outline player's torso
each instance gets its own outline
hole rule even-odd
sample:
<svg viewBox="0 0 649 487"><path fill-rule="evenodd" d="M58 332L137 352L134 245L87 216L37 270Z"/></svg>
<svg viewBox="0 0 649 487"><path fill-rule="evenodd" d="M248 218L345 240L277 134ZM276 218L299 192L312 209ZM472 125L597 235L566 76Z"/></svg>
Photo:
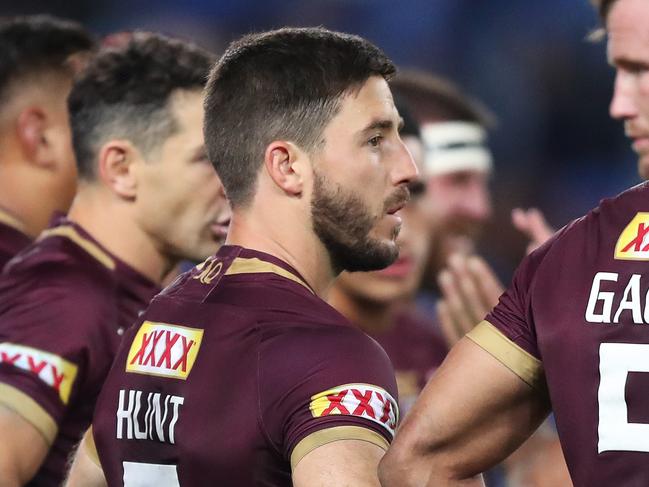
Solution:
<svg viewBox="0 0 649 487"><path fill-rule="evenodd" d="M136 485L136 479L149 479L156 468L160 473L156 487L186 487L212 485L239 487L252 486L291 486L290 466L267 436L260 413L259 392L259 346L268 334L258 323L259 316L252 296L264 290L243 287L233 293L239 296L224 299L237 304L206 303L191 292L201 287L200 273L187 278L189 291L175 296L163 294L154 299L139 323L125 335L125 340L102 392L93 422L94 437L109 485ZM290 311L291 301L281 306ZM211 284L209 277L203 276L205 284ZM251 310L244 309L243 303L249 303ZM227 286L219 292L230 292Z"/></svg>
<svg viewBox="0 0 649 487"><path fill-rule="evenodd" d="M52 388L52 397L59 395L66 406L65 413L58 423L58 432L47 456L29 486L57 486L61 484L69 456L90 424L97 396L121 341L124 330L132 325L158 288L145 281L136 284L138 276L132 269L117 271L108 268L81 247L87 239L73 241L59 234L36 242L13 260L9 270L0 281L0 348L0 367L10 366L19 368L26 374L34 374ZM52 279L44 274L49 271L75 277L67 283L63 276L54 287L49 283ZM59 328L60 320L55 319L58 314L70 317ZM71 342L84 342L73 348L74 357L69 355ZM76 239L80 237L78 233L70 233ZM61 288L68 288L59 296ZM78 323L73 319L78 312ZM128 272L134 273L131 280Z"/></svg>
<svg viewBox="0 0 649 487"><path fill-rule="evenodd" d="M561 242L554 246L537 272L530 306L537 335L537 341L566 458L576 486L614 486L637 487L649 485L649 213L643 214L637 210L649 209L649 197L646 206L635 196L617 204L605 205L600 212L577 223L578 229L567 233Z"/></svg>

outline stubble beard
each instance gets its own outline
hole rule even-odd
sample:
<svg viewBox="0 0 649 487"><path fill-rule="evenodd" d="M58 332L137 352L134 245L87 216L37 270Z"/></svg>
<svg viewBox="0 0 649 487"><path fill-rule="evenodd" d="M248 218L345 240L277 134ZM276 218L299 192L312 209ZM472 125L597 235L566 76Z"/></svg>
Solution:
<svg viewBox="0 0 649 487"><path fill-rule="evenodd" d="M311 206L313 229L329 254L333 269L336 275L344 270L352 272L383 269L391 264L397 259L399 251L395 241L400 227L395 227L391 241L384 241L371 237L370 233L376 223L377 219L356 195L331 182L316 172ZM400 191L398 198L403 200L403 193Z"/></svg>

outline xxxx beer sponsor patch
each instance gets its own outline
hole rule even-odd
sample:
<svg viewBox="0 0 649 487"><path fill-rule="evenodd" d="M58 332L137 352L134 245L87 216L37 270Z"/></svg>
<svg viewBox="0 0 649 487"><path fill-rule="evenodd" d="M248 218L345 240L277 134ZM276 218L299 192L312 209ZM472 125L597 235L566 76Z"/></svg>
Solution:
<svg viewBox="0 0 649 487"><path fill-rule="evenodd" d="M384 427L393 435L398 421L398 406L393 397L386 391L379 387L367 384L347 384L324 391L311 397L310 409L314 417L324 417L332 415L346 415L364 418L379 424Z"/></svg>
<svg viewBox="0 0 649 487"><path fill-rule="evenodd" d="M649 260L649 212L638 212L635 216L623 231L618 239L615 249L615 259L620 260Z"/></svg>
<svg viewBox="0 0 649 487"><path fill-rule="evenodd" d="M138 331L131 345L126 364L126 372L146 374L178 379L187 379L197 357L203 336L203 330L175 325L145 321Z"/></svg>
<svg viewBox="0 0 649 487"><path fill-rule="evenodd" d="M34 348L11 343L0 343L0 363L8 364L36 375L40 380L55 390L64 404L68 403L69 397L79 368L74 364L57 355Z"/></svg>

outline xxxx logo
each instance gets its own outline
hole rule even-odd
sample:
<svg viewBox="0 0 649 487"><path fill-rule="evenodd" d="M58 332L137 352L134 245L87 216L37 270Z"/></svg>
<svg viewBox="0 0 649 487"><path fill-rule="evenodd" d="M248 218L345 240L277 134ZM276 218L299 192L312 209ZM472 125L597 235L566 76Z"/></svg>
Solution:
<svg viewBox="0 0 649 487"><path fill-rule="evenodd" d="M203 336L203 330L161 323L145 321L141 326L133 341L127 358L126 371L131 372L181 379L186 379L192 368L197 356Z"/></svg>
<svg viewBox="0 0 649 487"><path fill-rule="evenodd" d="M618 239L615 249L615 259L620 260L649 260L649 213L639 211L623 231Z"/></svg>
<svg viewBox="0 0 649 487"><path fill-rule="evenodd" d="M384 427L393 435L398 421L398 407L396 402L388 392L379 387L367 384L346 384L317 394L311 397L310 409L314 417L324 417L332 415L345 415L365 418L380 424Z"/></svg>
<svg viewBox="0 0 649 487"><path fill-rule="evenodd" d="M77 373L78 367L74 364L64 359L57 355L37 349L11 343L0 343L0 363L9 364L33 374L46 384L55 390L64 404L68 403L69 398Z"/></svg>

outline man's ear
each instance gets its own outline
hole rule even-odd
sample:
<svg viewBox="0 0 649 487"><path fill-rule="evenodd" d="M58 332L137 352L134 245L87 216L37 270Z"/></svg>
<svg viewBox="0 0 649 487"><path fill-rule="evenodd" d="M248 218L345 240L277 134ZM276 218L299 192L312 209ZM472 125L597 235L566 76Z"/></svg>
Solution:
<svg viewBox="0 0 649 487"><path fill-rule="evenodd" d="M129 141L121 140L111 140L103 145L99 151L98 172L98 176L108 188L121 197L127 199L135 199L137 188L137 172L135 169L135 163L140 157L140 152Z"/></svg>
<svg viewBox="0 0 649 487"><path fill-rule="evenodd" d="M37 106L32 106L23 110L19 115L16 122L16 133L25 158L33 164L43 167L48 167L51 163L53 159L49 155L50 145L45 137L45 133L47 121L47 116L45 110Z"/></svg>
<svg viewBox="0 0 649 487"><path fill-rule="evenodd" d="M307 155L294 144L286 141L273 141L267 146L264 157L264 164L267 172L278 188L290 196L298 196L302 195L305 179L305 172L307 167L310 167Z"/></svg>

